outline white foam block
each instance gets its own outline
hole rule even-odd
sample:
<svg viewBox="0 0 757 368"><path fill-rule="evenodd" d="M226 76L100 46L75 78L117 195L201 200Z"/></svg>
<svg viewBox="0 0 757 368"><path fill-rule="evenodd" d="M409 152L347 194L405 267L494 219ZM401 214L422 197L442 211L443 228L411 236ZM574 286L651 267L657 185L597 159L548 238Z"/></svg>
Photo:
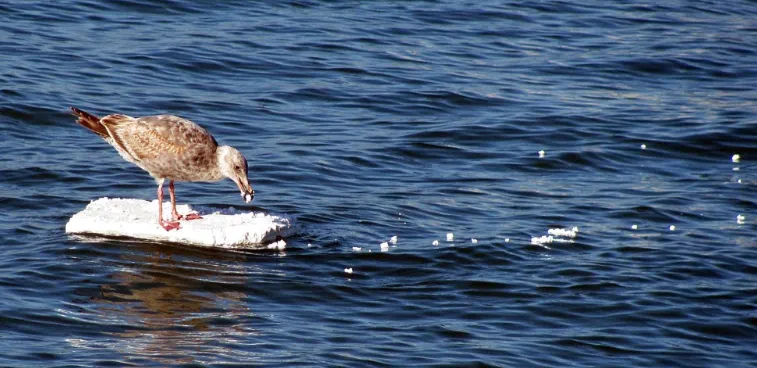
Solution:
<svg viewBox="0 0 757 368"><path fill-rule="evenodd" d="M133 199L101 198L92 202L82 211L74 215L66 225L66 232L72 234L89 234L107 236L116 236L222 248L245 248L264 247L264 244L274 242L278 236L285 237L295 234L295 218L268 214L236 211L232 208L220 211L200 210L201 219L180 221L180 229L167 231L157 223L157 201ZM171 215L170 202L163 202L163 217L169 219ZM181 214L195 212L187 205L177 205L177 211Z"/></svg>

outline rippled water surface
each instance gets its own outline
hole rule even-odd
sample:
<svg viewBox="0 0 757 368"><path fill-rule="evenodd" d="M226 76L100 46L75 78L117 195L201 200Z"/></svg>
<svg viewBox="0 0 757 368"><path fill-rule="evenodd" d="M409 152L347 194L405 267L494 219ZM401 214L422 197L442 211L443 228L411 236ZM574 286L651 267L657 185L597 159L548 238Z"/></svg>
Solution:
<svg viewBox="0 0 757 368"><path fill-rule="evenodd" d="M750 1L632 2L384 1L68 1L11 1L0 6L0 366L342 366L555 367L560 366L757 367L757 175L757 4ZM65 221L99 196L154 199L155 181L94 135L75 124L67 106L76 106L96 114L123 113L135 116L172 113L204 125L222 143L234 145L248 157L256 198L245 206L232 182L177 184L178 202L220 208L232 206L295 215L302 227L283 250L224 251L120 239L76 239L64 234ZM533 246L531 238L547 235L548 228L579 228L576 238ZM394 236L399 240L383 253L379 245Z"/></svg>

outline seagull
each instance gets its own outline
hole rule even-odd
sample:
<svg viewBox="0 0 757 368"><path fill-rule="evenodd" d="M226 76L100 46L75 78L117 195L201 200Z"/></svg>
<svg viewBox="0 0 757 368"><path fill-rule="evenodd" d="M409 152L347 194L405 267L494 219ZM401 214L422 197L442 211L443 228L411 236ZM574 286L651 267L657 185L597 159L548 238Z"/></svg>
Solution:
<svg viewBox="0 0 757 368"><path fill-rule="evenodd" d="M249 203L254 198L254 192L248 181L248 166L245 157L235 148L228 146L219 146L213 136L203 128L189 120L171 115L157 115L137 118L120 114L112 114L101 118L74 107L70 107L79 124L98 135L115 148L121 157L148 172L157 181L158 215L158 224L167 231L179 229L179 219L192 220L203 218L196 213L181 215L177 213L174 188L174 181L218 181L226 177L230 178L236 183L245 202ZM163 197L163 185L167 179L173 218L169 221L163 219L162 209Z"/></svg>

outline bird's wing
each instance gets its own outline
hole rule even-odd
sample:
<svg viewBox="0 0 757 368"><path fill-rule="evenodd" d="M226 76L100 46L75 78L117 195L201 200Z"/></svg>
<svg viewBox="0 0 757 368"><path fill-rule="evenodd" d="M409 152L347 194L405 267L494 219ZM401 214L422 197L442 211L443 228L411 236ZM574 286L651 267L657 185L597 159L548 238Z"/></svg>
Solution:
<svg viewBox="0 0 757 368"><path fill-rule="evenodd" d="M133 118L122 115L111 115L100 120L108 129L115 141L124 148L138 161L150 160L159 156L168 156L181 157L188 153L193 152L199 147L204 147L208 150L214 151L217 146L215 139L204 129L191 121L171 115L160 115L137 118Z"/></svg>
<svg viewBox="0 0 757 368"><path fill-rule="evenodd" d="M102 118L99 122L107 131L109 139L106 138L118 151L129 156L135 160L139 160L135 153L131 148L130 142L123 137L122 132L128 128L128 127L136 122L134 118L126 115L118 114L111 114ZM128 159L125 155L124 157Z"/></svg>

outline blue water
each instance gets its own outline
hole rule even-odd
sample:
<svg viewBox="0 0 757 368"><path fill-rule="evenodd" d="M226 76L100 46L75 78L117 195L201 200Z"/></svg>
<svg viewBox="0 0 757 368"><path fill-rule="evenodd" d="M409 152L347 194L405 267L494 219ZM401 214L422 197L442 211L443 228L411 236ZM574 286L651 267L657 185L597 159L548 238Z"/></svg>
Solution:
<svg viewBox="0 0 757 368"><path fill-rule="evenodd" d="M387 1L79 1L5 1L0 12L0 367L154 366L371 367L757 367L757 174L757 3L750 1L633 2ZM76 239L64 234L64 223L91 200L106 196L154 199L155 181L94 135L75 124L68 105L98 114L121 113L137 116L170 113L193 120L247 156L256 197L245 206L233 182L177 184L178 202L211 207L249 209L294 215L302 226L284 250L225 251L121 239ZM532 246L531 238L546 235L549 228L580 228L573 241ZM397 245L382 253L379 244L397 235Z"/></svg>

